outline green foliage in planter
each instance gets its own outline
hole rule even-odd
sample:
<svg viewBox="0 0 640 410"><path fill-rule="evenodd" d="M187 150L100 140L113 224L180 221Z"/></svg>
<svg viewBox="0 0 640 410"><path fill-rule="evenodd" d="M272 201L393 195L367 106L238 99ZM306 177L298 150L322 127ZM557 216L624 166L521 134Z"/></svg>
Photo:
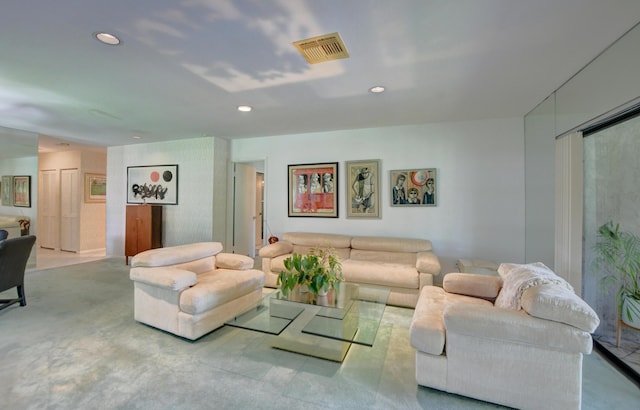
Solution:
<svg viewBox="0 0 640 410"><path fill-rule="evenodd" d="M297 286L307 286L310 292L317 295L323 290L327 291L332 288L334 288L336 283L343 280L342 266L335 253L332 249L313 248L309 254L305 255L294 253L289 257L284 260L285 270L281 271L278 276L277 283L285 297Z"/></svg>
<svg viewBox="0 0 640 410"><path fill-rule="evenodd" d="M594 247L596 254L594 262L597 267L604 270L606 274L601 280L601 284L606 291L615 285L619 286L616 296L616 302L620 313L625 315L629 320L633 320L633 316L640 317L640 310L634 305L626 304L625 312L622 312L622 304L625 297L640 300L639 274L640 270L640 237L630 232L620 230L619 224L614 224L610 221L598 228L598 241Z"/></svg>

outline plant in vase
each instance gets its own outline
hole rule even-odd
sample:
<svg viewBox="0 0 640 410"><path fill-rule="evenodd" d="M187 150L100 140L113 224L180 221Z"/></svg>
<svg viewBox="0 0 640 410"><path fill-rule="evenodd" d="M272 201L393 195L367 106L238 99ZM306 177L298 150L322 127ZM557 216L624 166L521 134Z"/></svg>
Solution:
<svg viewBox="0 0 640 410"><path fill-rule="evenodd" d="M301 288L307 288L312 294L323 296L339 282L343 280L342 266L335 253L332 249L326 249L317 247L312 249L309 254L305 255L294 253L289 257L284 260L285 270L281 271L278 276L277 283L283 294L286 298L297 286Z"/></svg>
<svg viewBox="0 0 640 410"><path fill-rule="evenodd" d="M640 328L640 289L638 276L640 272L640 237L630 232L620 230L619 224L608 222L598 228L598 241L594 247L596 254L595 262L596 267L604 269L607 274L601 280L601 284L606 291L615 285L619 286L616 296L617 307L621 319L626 323L636 328Z"/></svg>

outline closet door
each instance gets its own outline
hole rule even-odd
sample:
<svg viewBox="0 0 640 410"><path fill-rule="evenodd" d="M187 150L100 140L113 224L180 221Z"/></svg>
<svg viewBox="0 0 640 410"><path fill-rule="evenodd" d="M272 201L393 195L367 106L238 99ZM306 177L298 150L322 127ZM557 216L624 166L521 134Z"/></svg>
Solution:
<svg viewBox="0 0 640 410"><path fill-rule="evenodd" d="M80 205L79 184L79 173L77 169L66 169L61 171L60 192L60 249L66 251L77 252L79 249L79 228L80 214L79 209Z"/></svg>
<svg viewBox="0 0 640 410"><path fill-rule="evenodd" d="M57 249L59 244L58 240L59 236L59 203L57 170L41 170L39 178L39 203L38 212L39 216L38 235L38 240L40 247L52 249Z"/></svg>

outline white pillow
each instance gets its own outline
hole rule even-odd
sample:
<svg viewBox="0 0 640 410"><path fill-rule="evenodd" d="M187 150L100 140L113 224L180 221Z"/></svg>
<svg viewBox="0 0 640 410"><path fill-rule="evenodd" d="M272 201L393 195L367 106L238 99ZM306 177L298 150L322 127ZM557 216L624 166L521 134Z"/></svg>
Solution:
<svg viewBox="0 0 640 410"><path fill-rule="evenodd" d="M552 284L544 284L527 289L523 294L521 300L521 306L529 315L570 325L590 333L593 333L598 326L600 321L594 310L583 300L572 292L562 287Z"/></svg>

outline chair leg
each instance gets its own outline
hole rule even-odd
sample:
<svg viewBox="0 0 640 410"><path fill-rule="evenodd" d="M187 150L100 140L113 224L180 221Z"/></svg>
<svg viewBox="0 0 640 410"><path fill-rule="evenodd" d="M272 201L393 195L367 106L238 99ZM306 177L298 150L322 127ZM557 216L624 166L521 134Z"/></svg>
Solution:
<svg viewBox="0 0 640 410"><path fill-rule="evenodd" d="M20 306L26 306L26 298L24 290L24 285L18 285L17 288L18 296L20 300Z"/></svg>

